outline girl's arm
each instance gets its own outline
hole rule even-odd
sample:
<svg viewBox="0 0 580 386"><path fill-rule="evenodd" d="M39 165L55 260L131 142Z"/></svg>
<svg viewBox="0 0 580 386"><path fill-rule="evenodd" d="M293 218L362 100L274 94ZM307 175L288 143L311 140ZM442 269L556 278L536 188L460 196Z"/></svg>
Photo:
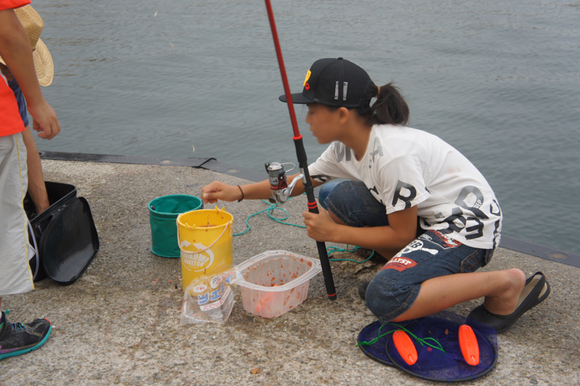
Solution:
<svg viewBox="0 0 580 386"><path fill-rule="evenodd" d="M201 191L201 197L204 203L217 203L218 200L227 201L233 201L242 199L268 199L271 195L270 184L268 179L260 182L238 186L236 185L230 185L217 181L203 187ZM302 194L304 191L304 187L302 181L298 181L293 190L291 196L296 196ZM299 174L295 174L288 177L288 183L290 184ZM320 185L321 183L313 180L312 182L314 187Z"/></svg>
<svg viewBox="0 0 580 386"><path fill-rule="evenodd" d="M389 226L371 227L354 227L346 225L336 218L332 220L324 209L320 208L320 212L318 215L307 212L303 213L308 236L318 241L338 243L354 245L374 250L381 254L385 258L389 259L415 239L417 230L417 206L388 214Z"/></svg>

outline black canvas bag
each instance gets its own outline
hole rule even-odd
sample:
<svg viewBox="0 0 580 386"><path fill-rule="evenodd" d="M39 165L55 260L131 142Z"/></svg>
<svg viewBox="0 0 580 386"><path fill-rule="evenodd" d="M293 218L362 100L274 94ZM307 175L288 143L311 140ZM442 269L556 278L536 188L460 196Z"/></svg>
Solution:
<svg viewBox="0 0 580 386"><path fill-rule="evenodd" d="M97 254L99 247L99 241L97 232L87 200L82 197L77 197L77 190L73 185L47 181L46 185L50 207L39 215L36 214L35 207L29 194L25 197L24 206L30 223L29 230L30 243L35 249L35 253L30 262L31 269L34 275L34 281L39 281L47 277L62 284L71 284L81 276Z"/></svg>

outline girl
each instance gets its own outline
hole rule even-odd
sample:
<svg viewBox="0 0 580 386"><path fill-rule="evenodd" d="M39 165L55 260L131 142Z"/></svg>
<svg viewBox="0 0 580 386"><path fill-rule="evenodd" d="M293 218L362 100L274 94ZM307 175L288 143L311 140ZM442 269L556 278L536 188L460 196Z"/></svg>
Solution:
<svg viewBox="0 0 580 386"><path fill-rule="evenodd" d="M389 260L371 281L362 285L359 291L369 308L381 322L402 321L427 316L464 301L485 297L484 303L470 314L471 318L490 325L500 332L507 330L522 314L546 298L550 288L541 272L527 279L520 269L478 273L474 271L488 263L500 239L502 212L493 191L481 173L457 150L434 135L405 126L409 117L409 108L397 89L391 83L377 87L364 70L352 62L340 58L317 60L306 75L302 94L292 94L293 104L308 104L307 122L318 143L331 145L309 168L314 187L325 183L319 194L320 214L303 213L308 236L318 241L351 244L374 250ZM216 181L202 188L202 199L207 203L214 203L218 200L264 199L271 195L268 180L243 186L231 186ZM302 181L298 181L292 196L303 193ZM279 100L286 101L284 94Z"/></svg>

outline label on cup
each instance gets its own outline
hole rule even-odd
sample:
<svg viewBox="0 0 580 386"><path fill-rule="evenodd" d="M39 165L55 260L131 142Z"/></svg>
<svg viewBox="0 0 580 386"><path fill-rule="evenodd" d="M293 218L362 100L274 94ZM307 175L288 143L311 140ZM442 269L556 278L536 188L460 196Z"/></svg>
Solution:
<svg viewBox="0 0 580 386"><path fill-rule="evenodd" d="M200 243L193 245L200 250L204 251L200 253L192 252L188 252L182 251L182 257L183 265L189 270L195 272L201 272L212 266L214 259L214 255L211 249L208 249Z"/></svg>

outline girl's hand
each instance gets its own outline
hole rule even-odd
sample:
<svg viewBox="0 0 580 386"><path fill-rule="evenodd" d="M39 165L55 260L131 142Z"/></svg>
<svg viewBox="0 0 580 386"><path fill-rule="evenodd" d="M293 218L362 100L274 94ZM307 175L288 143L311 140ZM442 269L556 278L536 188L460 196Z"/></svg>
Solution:
<svg viewBox="0 0 580 386"><path fill-rule="evenodd" d="M319 214L312 213L307 211L303 213L305 227L306 225L307 235L317 241L324 242L328 242L332 241L333 233L334 235L333 229L337 225L329 216L325 209L319 206Z"/></svg>
<svg viewBox="0 0 580 386"><path fill-rule="evenodd" d="M208 203L212 204L218 202L218 200L227 201L233 201L241 199L241 193L240 189L236 186L228 185L218 181L214 181L214 182L208 185L204 186L201 190L201 197L204 203Z"/></svg>

